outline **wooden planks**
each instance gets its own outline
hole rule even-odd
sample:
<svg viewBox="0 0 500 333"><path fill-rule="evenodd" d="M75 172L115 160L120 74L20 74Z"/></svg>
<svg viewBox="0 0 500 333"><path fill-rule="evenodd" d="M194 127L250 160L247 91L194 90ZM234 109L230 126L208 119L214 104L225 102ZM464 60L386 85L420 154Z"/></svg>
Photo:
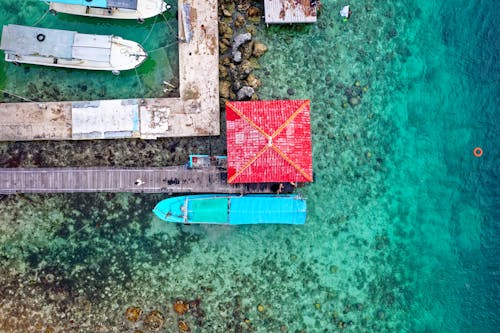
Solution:
<svg viewBox="0 0 500 333"><path fill-rule="evenodd" d="M118 168L108 167L72 168L0 168L0 194L29 193L63 193L86 192L125 192L148 193L271 193L269 184L237 184L233 185L227 184L227 172L216 168L198 169L188 169L183 166L160 168Z"/></svg>
<svg viewBox="0 0 500 333"><path fill-rule="evenodd" d="M265 14L265 21L267 24L304 23L315 23L317 20L317 5L312 5L311 0L264 0ZM316 4L320 2L317 0Z"/></svg>

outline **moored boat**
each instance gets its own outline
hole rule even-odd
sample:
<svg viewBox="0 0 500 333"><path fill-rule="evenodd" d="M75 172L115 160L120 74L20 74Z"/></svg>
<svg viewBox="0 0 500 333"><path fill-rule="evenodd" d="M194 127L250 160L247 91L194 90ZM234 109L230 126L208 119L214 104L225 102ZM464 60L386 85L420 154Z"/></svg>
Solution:
<svg viewBox="0 0 500 333"><path fill-rule="evenodd" d="M295 194L283 195L266 194L244 195L210 194L204 195L191 195L168 198L160 201L152 211L162 220L168 222L191 224L214 224L233 225L256 224L304 224L306 219L306 200Z"/></svg>
<svg viewBox="0 0 500 333"><path fill-rule="evenodd" d="M64 13L68 14L86 16L103 18L126 19L135 19L142 21L146 19L160 14L171 7L162 0L59 0L47 1L41 0L49 3L51 13Z"/></svg>
<svg viewBox="0 0 500 333"><path fill-rule="evenodd" d="M111 71L116 74L123 70L127 70L135 68L142 64L148 56L140 44L120 37L109 35L98 35L84 34L73 31L51 29L25 26L9 24L3 27L0 47L5 53L6 62L34 64L46 66L93 70L104 70Z"/></svg>

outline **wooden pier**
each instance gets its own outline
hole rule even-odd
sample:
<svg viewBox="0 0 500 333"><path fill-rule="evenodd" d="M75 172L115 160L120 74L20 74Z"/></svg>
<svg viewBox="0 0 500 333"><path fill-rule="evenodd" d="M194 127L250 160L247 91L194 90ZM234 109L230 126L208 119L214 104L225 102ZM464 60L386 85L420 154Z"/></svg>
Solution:
<svg viewBox="0 0 500 333"><path fill-rule="evenodd" d="M314 2L310 0L264 0L265 14L265 22L268 24L278 24L311 23L315 23L317 20L317 15L319 0Z"/></svg>
<svg viewBox="0 0 500 333"><path fill-rule="evenodd" d="M88 192L124 192L147 193L165 193L169 194L184 193L271 193L270 184L227 184L227 171L216 168L190 169L182 166L159 168L123 168L103 167L81 168L0 168L0 194L31 193L65 193Z"/></svg>

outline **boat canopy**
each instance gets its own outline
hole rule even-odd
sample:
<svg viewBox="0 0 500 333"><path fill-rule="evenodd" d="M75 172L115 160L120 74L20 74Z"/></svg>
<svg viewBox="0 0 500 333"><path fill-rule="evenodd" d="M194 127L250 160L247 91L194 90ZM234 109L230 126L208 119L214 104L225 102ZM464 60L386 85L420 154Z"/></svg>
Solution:
<svg viewBox="0 0 500 333"><path fill-rule="evenodd" d="M50 57L65 59L77 59L104 62L109 62L111 53L111 40L112 36L106 35L100 35L82 34L71 31L32 27L16 25L11 24L3 27L1 44L0 48L6 52L22 56L28 56L32 55Z"/></svg>
<svg viewBox="0 0 500 333"><path fill-rule="evenodd" d="M300 199L295 195L283 195L279 196L259 195L248 195L244 196L231 197L230 201L229 224L256 224L265 223L288 224L304 224L306 219L306 205L305 200Z"/></svg>
<svg viewBox="0 0 500 333"><path fill-rule="evenodd" d="M73 45L72 50L72 57L76 59L89 60L94 61L107 62L110 60L111 50L111 36L103 35L97 35L83 34L77 33L75 36Z"/></svg>
<svg viewBox="0 0 500 333"><path fill-rule="evenodd" d="M58 30L23 26L10 24L3 27L2 34L2 38L0 48L6 52L24 56L33 55L38 55L50 57L72 59L72 48L74 39L76 32L72 31Z"/></svg>
<svg viewBox="0 0 500 333"><path fill-rule="evenodd" d="M116 8L130 9L137 10L137 0L55 0L50 2L74 5L88 6L92 7L109 8L115 7ZM44 1L46 0L41 0Z"/></svg>

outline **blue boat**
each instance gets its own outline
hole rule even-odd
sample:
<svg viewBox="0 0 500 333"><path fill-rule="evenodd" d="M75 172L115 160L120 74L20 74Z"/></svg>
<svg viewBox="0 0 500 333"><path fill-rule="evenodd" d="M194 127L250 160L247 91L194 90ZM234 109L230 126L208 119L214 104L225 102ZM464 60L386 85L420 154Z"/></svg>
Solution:
<svg viewBox="0 0 500 333"><path fill-rule="evenodd" d="M280 195L270 194L238 195L218 194L206 194L202 195L191 195L174 197L162 200L156 206L152 211L162 220L168 222L191 224L214 224L233 225L256 224L304 224L306 219L306 201L297 194Z"/></svg>

